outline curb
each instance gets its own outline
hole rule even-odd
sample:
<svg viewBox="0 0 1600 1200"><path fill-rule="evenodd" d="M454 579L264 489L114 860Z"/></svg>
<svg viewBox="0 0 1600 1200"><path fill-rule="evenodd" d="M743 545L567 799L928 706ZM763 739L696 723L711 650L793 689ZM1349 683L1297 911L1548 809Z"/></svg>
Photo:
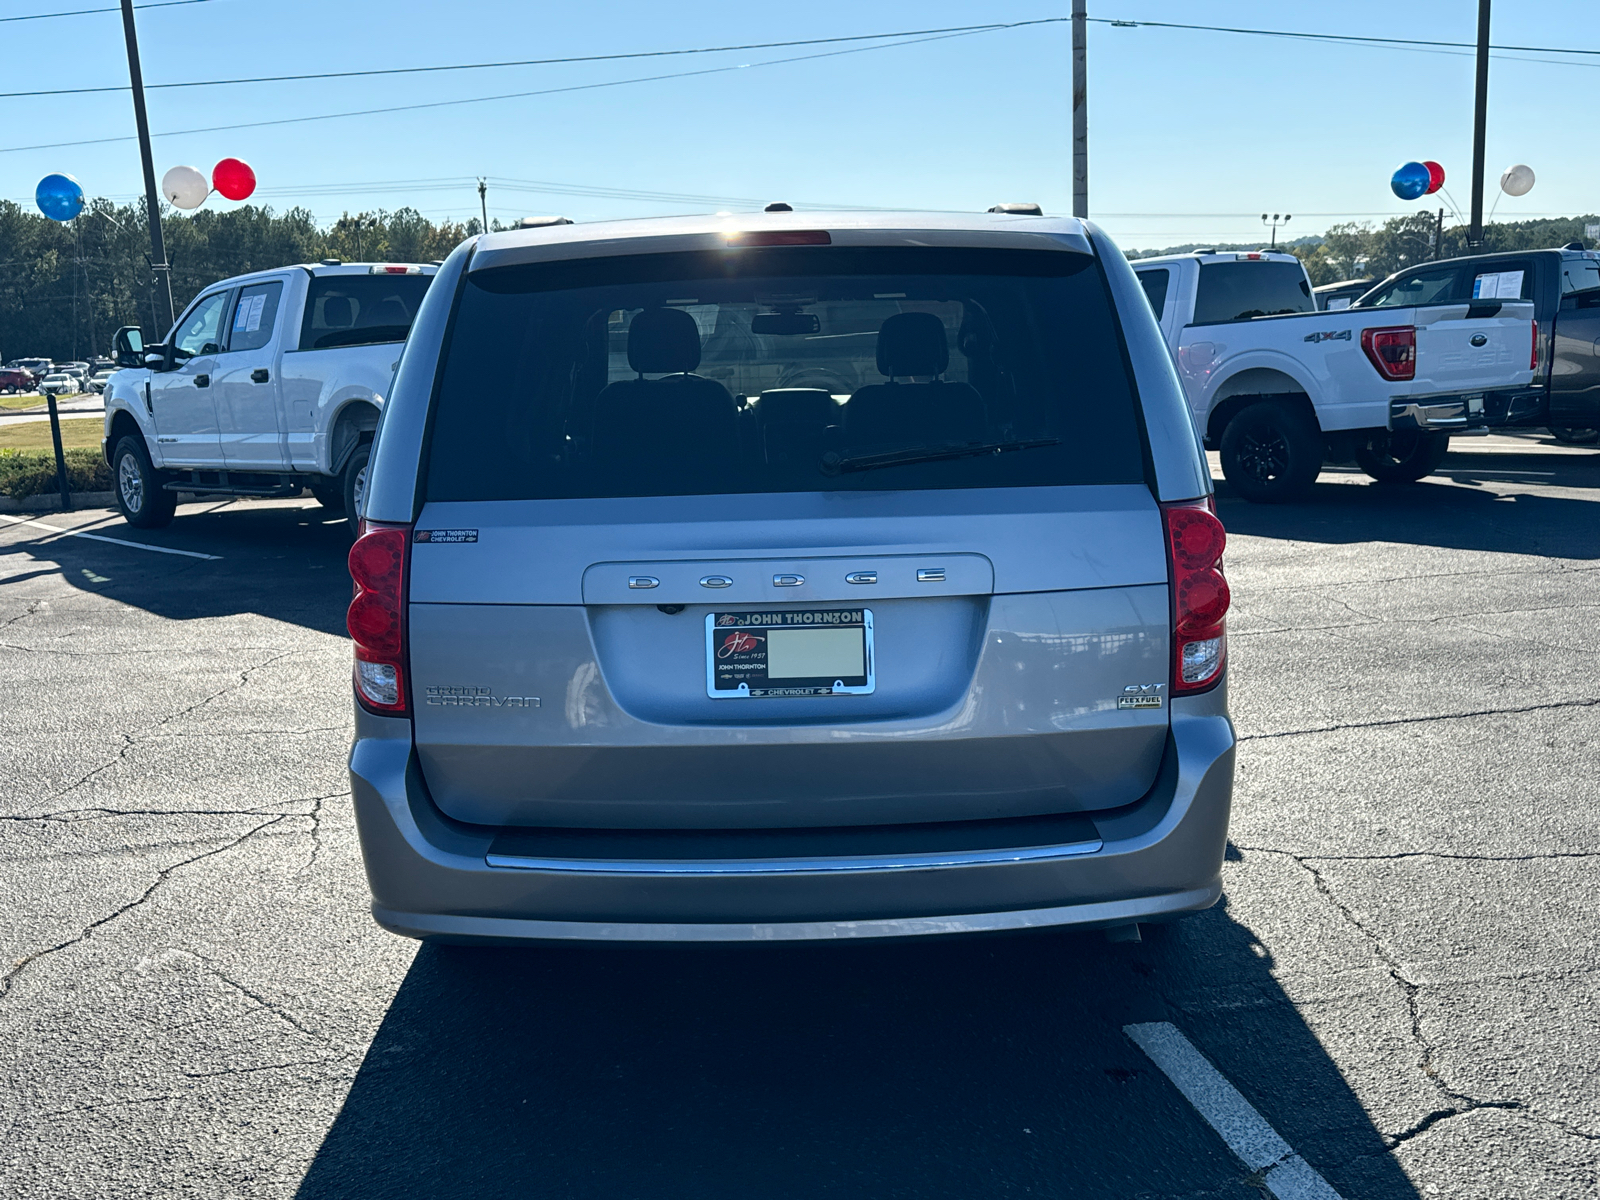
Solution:
<svg viewBox="0 0 1600 1200"><path fill-rule="evenodd" d="M18 498L0 496L0 512L33 512L62 511L58 492ZM73 492L70 496L74 510L81 508L116 508L116 494L111 491L98 492ZM200 498L190 493L179 492L178 503L191 503Z"/></svg>

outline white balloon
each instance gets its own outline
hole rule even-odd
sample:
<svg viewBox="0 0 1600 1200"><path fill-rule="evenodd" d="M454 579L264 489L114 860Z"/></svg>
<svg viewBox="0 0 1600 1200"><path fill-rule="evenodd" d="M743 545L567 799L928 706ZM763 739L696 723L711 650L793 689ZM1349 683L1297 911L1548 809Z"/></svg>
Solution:
<svg viewBox="0 0 1600 1200"><path fill-rule="evenodd" d="M1535 175L1532 169L1524 164L1516 164L1507 168L1503 173L1500 180L1501 189L1510 196L1519 197L1527 194L1535 184Z"/></svg>
<svg viewBox="0 0 1600 1200"><path fill-rule="evenodd" d="M177 208L187 210L198 208L205 200L210 190L206 177L195 167L181 165L171 168L163 177L161 186L163 197Z"/></svg>

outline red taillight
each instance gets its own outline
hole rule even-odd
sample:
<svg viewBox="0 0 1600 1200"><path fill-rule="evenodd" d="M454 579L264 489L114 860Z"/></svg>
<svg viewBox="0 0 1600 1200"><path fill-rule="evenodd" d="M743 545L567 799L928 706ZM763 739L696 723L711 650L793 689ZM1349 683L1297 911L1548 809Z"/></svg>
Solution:
<svg viewBox="0 0 1600 1200"><path fill-rule="evenodd" d="M407 709L405 598L410 526L362 522L361 531L349 554L348 561L354 589L347 616L347 627L354 643L355 657L354 681L358 697L367 708L386 713L404 713Z"/></svg>
<svg viewBox="0 0 1600 1200"><path fill-rule="evenodd" d="M1536 320L1530 322L1531 327L1530 370L1538 370L1538 351L1539 335L1538 324Z"/></svg>
<svg viewBox="0 0 1600 1200"><path fill-rule="evenodd" d="M728 231L724 236L729 245L743 247L766 246L831 245L831 236L827 230L769 230L765 231Z"/></svg>
<svg viewBox="0 0 1600 1200"><path fill-rule="evenodd" d="M1415 377L1416 357L1416 331L1414 326L1363 329L1361 335L1361 345L1368 358L1384 379L1394 381L1411 380Z"/></svg>
<svg viewBox="0 0 1600 1200"><path fill-rule="evenodd" d="M1206 691L1220 679L1226 657L1225 618L1232 597L1221 567L1226 538L1224 528L1213 512L1209 498L1163 504L1162 509L1167 539L1171 584L1174 660L1172 694Z"/></svg>

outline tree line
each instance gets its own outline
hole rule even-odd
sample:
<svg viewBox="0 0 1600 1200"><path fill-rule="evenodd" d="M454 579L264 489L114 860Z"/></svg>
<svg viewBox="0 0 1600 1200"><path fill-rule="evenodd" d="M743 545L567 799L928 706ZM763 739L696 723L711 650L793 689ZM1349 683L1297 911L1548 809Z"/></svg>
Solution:
<svg viewBox="0 0 1600 1200"><path fill-rule="evenodd" d="M0 360L38 356L66 362L109 353L113 332L122 325L140 325L151 340L165 334L168 323L165 296L159 293L149 263L150 242L144 202L121 206L97 198L73 221L61 224L10 201L0 201ZM346 215L321 228L307 209L293 208L281 213L264 206L246 205L229 211L200 211L189 215L164 210L162 228L172 275L173 299L178 313L203 288L227 276L318 260L429 262L442 259L462 240L480 231L478 222L434 224L411 208Z"/></svg>
<svg viewBox="0 0 1600 1200"><path fill-rule="evenodd" d="M151 340L166 333L166 309L149 266L149 241L143 201L121 206L97 198L71 223L58 223L10 201L0 201L0 361L34 355L67 362L109 352L113 332L122 325L141 325ZM265 206L245 205L229 211L163 212L163 227L177 312L210 283L233 275L317 260L429 262L443 259L459 242L481 231L478 221L433 223L411 208L344 215L322 228L307 209L295 207L280 214ZM1439 230L1435 214L1420 212L1372 226L1361 222L1335 225L1319 238L1303 238L1282 247L1302 258L1314 285L1361 277L1379 278L1427 259L1468 254L1465 226L1451 225ZM1600 216L1495 223L1485 227L1484 252L1556 247L1584 239L1585 226L1600 223ZM1216 247L1258 250L1258 242ZM1158 252L1187 252L1193 245Z"/></svg>

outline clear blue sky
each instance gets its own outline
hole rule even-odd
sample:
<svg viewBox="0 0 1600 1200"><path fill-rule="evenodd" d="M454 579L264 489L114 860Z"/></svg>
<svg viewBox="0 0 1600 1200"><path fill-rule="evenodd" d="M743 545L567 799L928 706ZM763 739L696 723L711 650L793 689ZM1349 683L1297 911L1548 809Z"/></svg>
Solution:
<svg viewBox="0 0 1600 1200"><path fill-rule="evenodd" d="M310 208L322 222L349 211L412 205L434 219L477 214L476 176L711 197L706 203L490 188L491 217L560 212L579 220L740 207L738 199L971 210L1002 200L1039 200L1049 212L1070 211L1069 29L1060 23L695 77L368 117L156 138L156 170L241 156L257 169L262 203ZM1470 54L1403 51L1213 33L1090 26L1090 211L1127 247L1255 238L1262 210L1294 212L1289 237L1411 210L1387 190L1390 171L1405 159L1437 158L1458 203L1468 205L1473 74ZM146 82L622 52L880 32L1066 15L1071 3L815 0L799 5L701 0L695 4L378 0L214 0L138 13ZM820 48L415 76L151 91L148 104L154 133L626 79L817 53ZM1531 195L1499 204L1499 218L1570 214L1600 210L1600 173L1578 97L1600 95L1600 55L1557 65L1508 54L1491 64L1488 188L1512 161L1532 164L1539 180ZM1339 4L1238 1L1095 0L1091 16L1466 41L1476 36L1474 0L1340 0ZM0 89L127 83L120 19L107 13L0 25L15 64ZM0 153L0 195L27 201L43 173L70 172L92 193L127 200L142 191L136 146L129 142ZM127 93L0 101L0 148L132 134ZM1593 0L1499 1L1495 42L1600 49ZM93 7L115 0L8 0L0 15Z"/></svg>

